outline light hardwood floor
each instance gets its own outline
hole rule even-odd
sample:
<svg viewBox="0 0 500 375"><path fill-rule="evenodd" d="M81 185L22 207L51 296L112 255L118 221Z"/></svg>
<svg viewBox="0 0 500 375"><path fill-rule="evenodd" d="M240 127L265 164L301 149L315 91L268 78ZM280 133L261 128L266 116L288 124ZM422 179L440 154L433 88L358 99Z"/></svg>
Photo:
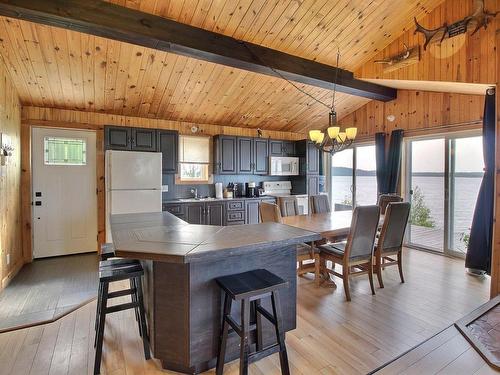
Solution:
<svg viewBox="0 0 500 375"><path fill-rule="evenodd" d="M351 285L352 302L345 302L341 279L337 281L338 289L316 288L310 277L299 278L297 329L287 334L286 339L292 374L364 374L378 367L435 334L488 300L489 280L474 278L465 274L462 261L413 250L404 249L404 256L406 283L401 285L396 269L387 269L384 274L385 289L376 289L377 295L371 296L367 277L353 278ZM51 324L0 334L0 374L68 374L75 375L92 373L94 352L93 348L95 301ZM110 315L106 323L102 374L166 374L155 360L144 361L140 340L132 310ZM251 365L250 373L254 375L267 375L280 374L278 356L274 355ZM238 374L237 360L226 367L225 374Z"/></svg>

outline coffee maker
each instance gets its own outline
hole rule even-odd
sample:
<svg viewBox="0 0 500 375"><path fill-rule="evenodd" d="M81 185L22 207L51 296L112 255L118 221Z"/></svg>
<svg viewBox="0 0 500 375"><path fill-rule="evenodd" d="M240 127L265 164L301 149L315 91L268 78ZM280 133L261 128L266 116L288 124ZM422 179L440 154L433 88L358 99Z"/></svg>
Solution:
<svg viewBox="0 0 500 375"><path fill-rule="evenodd" d="M250 198L257 197L258 197L258 191L255 182L249 182L245 184L246 197Z"/></svg>

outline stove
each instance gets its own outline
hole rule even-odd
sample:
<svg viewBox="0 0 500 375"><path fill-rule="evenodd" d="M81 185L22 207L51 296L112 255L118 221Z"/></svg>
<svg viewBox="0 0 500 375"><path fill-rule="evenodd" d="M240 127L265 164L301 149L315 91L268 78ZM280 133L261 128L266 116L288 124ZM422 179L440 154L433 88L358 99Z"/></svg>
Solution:
<svg viewBox="0 0 500 375"><path fill-rule="evenodd" d="M309 200L307 194L291 194L292 186L290 181L265 181L262 183L263 191L263 195L271 196L275 197L288 196L293 196L297 198L297 202L300 214L308 214L308 204Z"/></svg>

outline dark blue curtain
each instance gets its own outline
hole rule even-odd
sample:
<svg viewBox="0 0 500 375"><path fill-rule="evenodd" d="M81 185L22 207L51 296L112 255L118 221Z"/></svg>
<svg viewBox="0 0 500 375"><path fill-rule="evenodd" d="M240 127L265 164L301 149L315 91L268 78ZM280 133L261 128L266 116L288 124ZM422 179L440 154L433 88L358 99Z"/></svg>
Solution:
<svg viewBox="0 0 500 375"><path fill-rule="evenodd" d="M378 194L383 194L386 190L386 167L385 146L386 134L381 132L375 134L375 141L376 163L376 170L377 186Z"/></svg>
<svg viewBox="0 0 500 375"><path fill-rule="evenodd" d="M386 193L391 194L397 193L397 185L399 178L401 163L402 156L403 134L403 130L394 130L391 134L389 149L386 164L387 162L386 173Z"/></svg>
<svg viewBox="0 0 500 375"><path fill-rule="evenodd" d="M402 152L403 130L394 130L391 134L389 148L387 156L386 157L385 149L386 133L375 133L375 139L377 178L378 194L392 194L397 193L397 187L400 171Z"/></svg>
<svg viewBox="0 0 500 375"><path fill-rule="evenodd" d="M494 191L495 153L495 94L493 90L489 90L486 95L485 100L483 123L483 153L485 169L484 175L478 195L472 223L466 258L465 267L485 271L489 274L491 265L492 241L493 221Z"/></svg>

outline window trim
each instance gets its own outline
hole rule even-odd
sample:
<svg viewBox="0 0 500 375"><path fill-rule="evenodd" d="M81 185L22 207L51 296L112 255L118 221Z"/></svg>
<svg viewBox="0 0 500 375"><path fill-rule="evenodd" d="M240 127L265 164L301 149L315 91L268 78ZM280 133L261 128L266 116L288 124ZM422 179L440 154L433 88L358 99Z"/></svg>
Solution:
<svg viewBox="0 0 500 375"><path fill-rule="evenodd" d="M211 136L200 135L199 137L208 138L209 145L208 149L209 159L208 157L209 163L200 163L178 162L179 166L179 172L175 176L175 184L180 185L194 185L209 184L213 183L213 177L212 170L211 166L213 165L213 157L212 152L209 151L213 149L213 137ZM195 164L207 166L207 179L183 179L181 175L182 164ZM197 135L185 134L187 135L180 135L181 138L183 136L188 137L197 137ZM180 161L180 154L179 159Z"/></svg>

